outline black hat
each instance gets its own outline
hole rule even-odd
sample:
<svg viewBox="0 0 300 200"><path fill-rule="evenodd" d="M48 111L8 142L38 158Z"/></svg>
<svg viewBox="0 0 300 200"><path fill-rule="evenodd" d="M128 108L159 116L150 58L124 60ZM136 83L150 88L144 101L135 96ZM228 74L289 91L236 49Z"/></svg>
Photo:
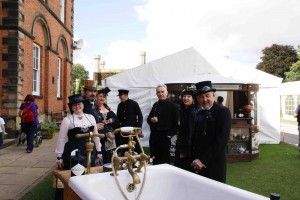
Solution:
<svg viewBox="0 0 300 200"><path fill-rule="evenodd" d="M182 98L183 96L183 95L187 94L193 96L196 94L196 89L194 88L188 87L182 91L181 96Z"/></svg>
<svg viewBox="0 0 300 200"><path fill-rule="evenodd" d="M195 84L197 89L197 95L203 94L205 93L212 92L210 91L214 92L217 90L213 88L212 87L211 81L201 81L203 82L199 82Z"/></svg>
<svg viewBox="0 0 300 200"><path fill-rule="evenodd" d="M97 94L101 94L101 93L105 95L106 97L111 90L107 87L104 88L97 91Z"/></svg>
<svg viewBox="0 0 300 200"><path fill-rule="evenodd" d="M119 92L118 96L124 95L122 94L128 95L129 91L130 90L123 89L119 89L118 92Z"/></svg>
<svg viewBox="0 0 300 200"><path fill-rule="evenodd" d="M84 80L84 89L87 90L96 91L97 90L97 86L98 82L93 80Z"/></svg>
<svg viewBox="0 0 300 200"><path fill-rule="evenodd" d="M74 94L76 95L72 95L68 97L69 99L69 103L67 104L71 105L85 101L84 100L84 99L81 94Z"/></svg>

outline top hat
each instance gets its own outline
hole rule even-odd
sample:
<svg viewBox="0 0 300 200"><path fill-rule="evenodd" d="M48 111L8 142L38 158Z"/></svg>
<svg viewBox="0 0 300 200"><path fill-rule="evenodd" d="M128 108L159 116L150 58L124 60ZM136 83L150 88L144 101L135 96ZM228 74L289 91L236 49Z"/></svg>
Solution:
<svg viewBox="0 0 300 200"><path fill-rule="evenodd" d="M185 96L187 94L193 96L196 94L196 89L194 88L188 87L182 91L181 96L182 98L184 94Z"/></svg>
<svg viewBox="0 0 300 200"><path fill-rule="evenodd" d="M97 86L98 82L93 80L84 80L84 88L85 90L89 90L96 91L97 90Z"/></svg>
<svg viewBox="0 0 300 200"><path fill-rule="evenodd" d="M125 95L123 94L128 95L129 91L130 90L123 89L119 89L118 92L119 92L118 96Z"/></svg>
<svg viewBox="0 0 300 200"><path fill-rule="evenodd" d="M106 97L111 90L107 87L104 88L97 91L97 94L101 94L101 93L105 95Z"/></svg>
<svg viewBox="0 0 300 200"><path fill-rule="evenodd" d="M76 95L72 95L68 97L69 99L69 103L67 104L71 105L85 101L84 100L84 99L81 94L74 94Z"/></svg>
<svg viewBox="0 0 300 200"><path fill-rule="evenodd" d="M210 91L214 92L217 90L213 88L212 87L211 81L201 81L203 82L199 82L195 84L197 89L197 95L203 94L205 93L212 92Z"/></svg>

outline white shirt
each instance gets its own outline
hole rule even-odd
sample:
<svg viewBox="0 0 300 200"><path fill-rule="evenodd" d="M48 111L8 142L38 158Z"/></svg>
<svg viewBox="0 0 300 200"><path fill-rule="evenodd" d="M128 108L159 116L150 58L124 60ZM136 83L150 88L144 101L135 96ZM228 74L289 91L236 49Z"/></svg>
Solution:
<svg viewBox="0 0 300 200"><path fill-rule="evenodd" d="M0 132L3 132L2 127L2 125L6 124L5 123L4 119L1 117L0 118Z"/></svg>
<svg viewBox="0 0 300 200"><path fill-rule="evenodd" d="M57 157L61 157L64 149L64 146L68 139L68 136L67 136L69 129L72 129L76 127L87 127L94 126L94 134L98 134L97 126L96 123L95 119L93 115L87 114L79 115L73 114L65 117L61 123L58 137L57 146L55 151L57 155ZM99 137L93 137L93 140L95 143L97 151L101 151L101 145Z"/></svg>

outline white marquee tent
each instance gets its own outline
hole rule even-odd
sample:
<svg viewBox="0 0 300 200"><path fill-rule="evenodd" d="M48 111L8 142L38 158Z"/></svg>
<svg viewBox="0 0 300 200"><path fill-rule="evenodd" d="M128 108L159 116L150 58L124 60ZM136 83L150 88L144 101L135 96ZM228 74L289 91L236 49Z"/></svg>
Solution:
<svg viewBox="0 0 300 200"><path fill-rule="evenodd" d="M148 142L150 130L146 120L153 104L157 100L155 88L158 84L167 83L196 83L200 81L210 80L214 83L224 83L259 84L258 101L258 123L260 130L260 143L267 143L276 144L280 142L280 101L279 90L282 79L261 71L241 64L226 57L201 51L196 47L192 47L137 67L107 78L103 81L102 85L107 86L111 89L108 99L108 104L116 112L119 101L117 95L118 89L125 88L129 90L129 98L137 101L141 108L144 117L143 128L143 133L145 136L142 140L143 146L148 146Z"/></svg>

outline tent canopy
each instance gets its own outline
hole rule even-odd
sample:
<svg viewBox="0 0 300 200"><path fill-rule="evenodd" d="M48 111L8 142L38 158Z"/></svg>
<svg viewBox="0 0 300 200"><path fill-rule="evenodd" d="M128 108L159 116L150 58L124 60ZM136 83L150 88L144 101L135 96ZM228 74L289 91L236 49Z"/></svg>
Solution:
<svg viewBox="0 0 300 200"><path fill-rule="evenodd" d="M130 90L129 98L137 101L141 108L144 117L143 132L146 137L142 140L143 146L148 146L148 139L150 130L146 120L152 106L157 99L155 88L158 84L175 83L196 83L200 81L210 80L213 83L238 84L259 84L260 88L258 94L258 122L260 126L260 143L279 143L280 139L280 105L279 90L282 79L256 69L246 66L227 57L205 52L201 52L198 47L193 47L142 65L107 78L103 81L103 85L108 86L112 91L108 97L108 103L115 111L120 100L116 98L118 89L123 88Z"/></svg>

